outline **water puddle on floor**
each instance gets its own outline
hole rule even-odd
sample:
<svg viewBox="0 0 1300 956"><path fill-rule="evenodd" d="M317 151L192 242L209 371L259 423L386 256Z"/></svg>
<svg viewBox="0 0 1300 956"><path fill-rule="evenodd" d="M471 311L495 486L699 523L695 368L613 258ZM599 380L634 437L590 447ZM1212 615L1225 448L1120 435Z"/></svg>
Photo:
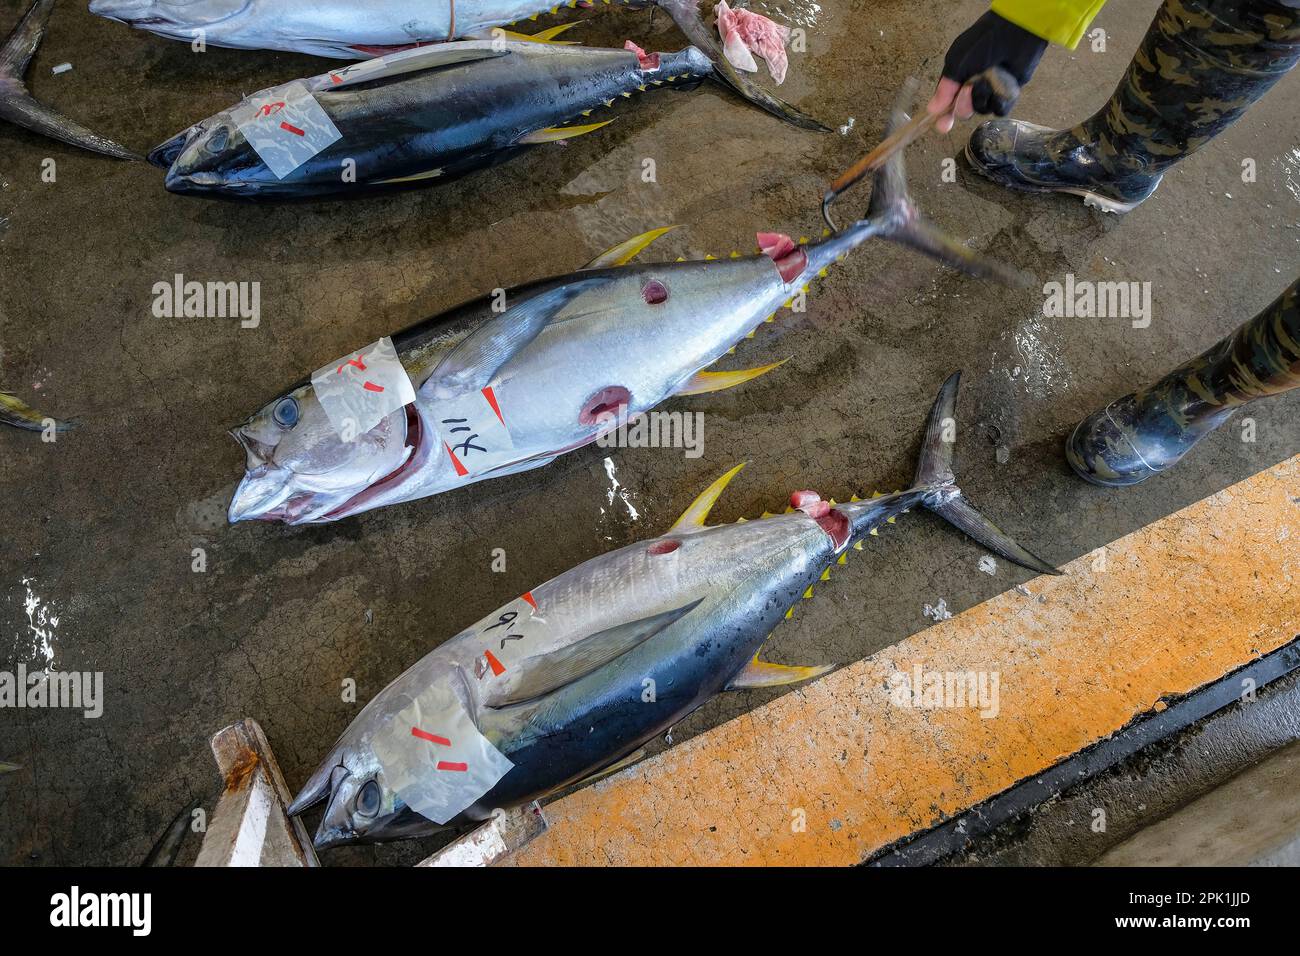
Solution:
<svg viewBox="0 0 1300 956"><path fill-rule="evenodd" d="M1071 370L1063 357L1060 331L1039 314L1023 320L1013 329L1002 333L1000 337L1002 348L992 354L990 369L994 374L1004 375L1029 397L1040 400L1065 392L1072 384Z"/></svg>

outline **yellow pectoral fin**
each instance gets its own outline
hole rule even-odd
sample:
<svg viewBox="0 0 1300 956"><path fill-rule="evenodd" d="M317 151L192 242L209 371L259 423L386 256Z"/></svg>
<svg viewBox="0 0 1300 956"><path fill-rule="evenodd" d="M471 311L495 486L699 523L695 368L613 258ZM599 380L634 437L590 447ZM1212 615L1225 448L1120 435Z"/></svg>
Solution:
<svg viewBox="0 0 1300 956"><path fill-rule="evenodd" d="M444 174L442 168L438 168L425 172L406 176L374 181L374 185L396 184L401 183L412 182L436 178Z"/></svg>
<svg viewBox="0 0 1300 956"><path fill-rule="evenodd" d="M750 369L720 372L701 371L696 373L681 387L673 394L680 395L693 395L719 391L743 384L785 364L790 359L785 359L766 366Z"/></svg>
<svg viewBox="0 0 1300 956"><path fill-rule="evenodd" d="M602 122L568 127L556 127L543 129L524 134L517 142L521 144L538 144L558 141L583 135L592 132L609 124L613 119Z"/></svg>
<svg viewBox="0 0 1300 956"><path fill-rule="evenodd" d="M695 499L668 531L690 528L705 527L705 521L711 509L729 483L746 464L742 462L717 479Z"/></svg>
<svg viewBox="0 0 1300 956"><path fill-rule="evenodd" d="M588 263L584 268L590 269L625 265L658 238L678 226L671 225L650 230L618 244L603 252Z"/></svg>
<svg viewBox="0 0 1300 956"><path fill-rule="evenodd" d="M808 680L822 675L833 669L834 665L806 666L792 666L776 664L759 660L757 656L726 686L728 690L777 686Z"/></svg>

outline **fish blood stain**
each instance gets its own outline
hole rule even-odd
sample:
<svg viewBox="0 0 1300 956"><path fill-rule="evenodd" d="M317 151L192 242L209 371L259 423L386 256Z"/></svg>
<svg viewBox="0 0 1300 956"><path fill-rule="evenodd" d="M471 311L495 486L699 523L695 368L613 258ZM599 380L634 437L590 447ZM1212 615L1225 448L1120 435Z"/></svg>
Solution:
<svg viewBox="0 0 1300 956"><path fill-rule="evenodd" d="M665 285L661 281L654 279L650 279L645 285L642 290L643 297L647 304L654 305L660 304L668 299L668 291Z"/></svg>
<svg viewBox="0 0 1300 956"><path fill-rule="evenodd" d="M677 550L680 546L680 542L675 540L660 540L651 544L647 549L647 553L651 555L661 555L671 553Z"/></svg>

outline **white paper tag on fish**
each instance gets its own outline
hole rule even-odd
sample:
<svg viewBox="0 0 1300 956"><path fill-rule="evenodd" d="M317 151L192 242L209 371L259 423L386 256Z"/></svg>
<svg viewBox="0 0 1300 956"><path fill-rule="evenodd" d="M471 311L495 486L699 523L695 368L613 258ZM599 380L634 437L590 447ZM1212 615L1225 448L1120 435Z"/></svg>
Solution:
<svg viewBox="0 0 1300 956"><path fill-rule="evenodd" d="M515 460L514 446L503 412L498 388L488 387L437 404L434 410L437 428L457 475L461 477L472 477Z"/></svg>
<svg viewBox="0 0 1300 956"><path fill-rule="evenodd" d="M241 132L266 165L278 178L282 179L341 138L341 134L303 82L297 81L250 97L233 110L231 116Z"/></svg>
<svg viewBox="0 0 1300 956"><path fill-rule="evenodd" d="M410 807L435 823L444 824L471 805L490 790L514 765L481 734L453 691L440 685L433 685L422 692L373 739L373 749L383 768L386 783Z"/></svg>
<svg viewBox="0 0 1300 956"><path fill-rule="evenodd" d="M344 440L351 440L368 431L392 413L415 401L415 390L390 338L385 337L375 343L315 371L311 379L315 395L335 429Z"/></svg>

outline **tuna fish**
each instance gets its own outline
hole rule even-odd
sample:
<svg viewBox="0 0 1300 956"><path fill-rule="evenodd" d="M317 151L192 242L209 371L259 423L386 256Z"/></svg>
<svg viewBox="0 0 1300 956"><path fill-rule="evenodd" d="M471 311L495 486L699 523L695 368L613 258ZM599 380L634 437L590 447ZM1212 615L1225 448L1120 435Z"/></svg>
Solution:
<svg viewBox="0 0 1300 956"><path fill-rule="evenodd" d="M119 159L137 159L141 158L124 147L93 132L36 101L25 86L23 80L30 62L42 40L55 0L36 0L0 50L0 119L48 137L95 152Z"/></svg>
<svg viewBox="0 0 1300 956"><path fill-rule="evenodd" d="M165 185L172 192L208 197L263 200L361 194L442 183L468 172L509 159L531 145L554 142L597 130L613 120L590 122L592 113L648 90L691 86L716 73L714 65L694 46L672 54L648 54L629 43L629 49L597 49L490 40L457 42L410 50L265 90L177 135L151 152L150 161L167 170Z"/></svg>
<svg viewBox="0 0 1300 956"><path fill-rule="evenodd" d="M448 0L444 3L421 0L383 0L362 4L349 0L91 0L91 12L174 39L234 48L283 50L344 59L367 59L433 43L464 38L522 40L556 44L554 37L573 24L559 25L532 36L495 29L558 7L529 0ZM688 39L714 63L718 78L766 109L797 125L826 132L826 127L783 102L740 73L726 59L714 31L701 18L697 0L620 0L621 5L637 8L654 5L668 12Z"/></svg>
<svg viewBox="0 0 1300 956"><path fill-rule="evenodd" d="M418 499L486 479L538 468L644 413L671 396L709 392L737 385L775 368L778 363L743 371L706 370L838 260L875 235L901 242L976 275L1018 280L1016 272L984 259L940 233L913 205L904 188L901 153L878 173L868 215L841 232L804 245L772 232L760 234L758 255L625 266L628 259L664 230L656 230L609 250L580 271L482 297L393 336L392 342L415 396L358 436L339 429L309 381L268 404L232 433L247 453L246 474L230 505L229 520L262 519L294 524L329 522L381 506ZM495 431L496 450L464 444L454 418ZM464 411L478 402L480 418Z"/></svg>
<svg viewBox="0 0 1300 956"><path fill-rule="evenodd" d="M666 534L589 560L501 607L429 653L373 698L345 731L288 809L291 815L327 800L315 840L317 848L415 837L484 820L497 808L509 809L584 780L617 763L723 690L780 685L817 677L830 666L793 667L761 661L758 653L773 630L854 545L917 505L933 511L1002 557L1041 573L1059 573L1004 534L974 509L956 486L952 465L958 374L946 381L931 409L913 488L840 505L807 490L793 493L787 513L706 528L707 513L739 467L725 474L698 498Z"/></svg>

